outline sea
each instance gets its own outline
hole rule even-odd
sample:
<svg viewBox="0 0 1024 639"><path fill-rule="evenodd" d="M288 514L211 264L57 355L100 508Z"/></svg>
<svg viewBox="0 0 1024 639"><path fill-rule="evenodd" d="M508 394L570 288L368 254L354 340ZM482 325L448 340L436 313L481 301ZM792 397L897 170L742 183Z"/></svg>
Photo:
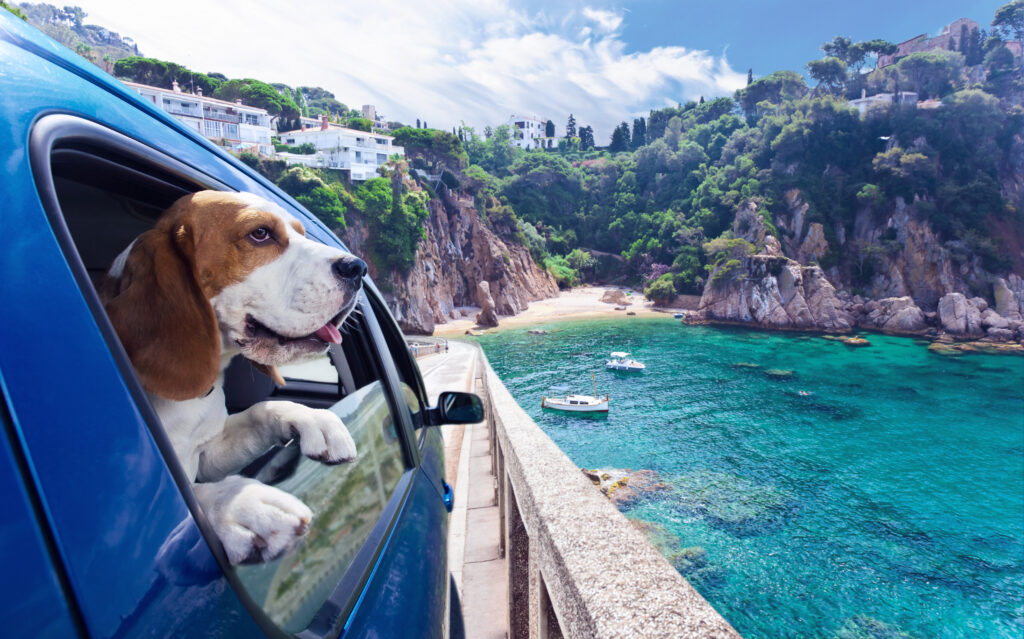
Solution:
<svg viewBox="0 0 1024 639"><path fill-rule="evenodd" d="M523 327L477 337L492 366L518 402L578 467L654 471L664 486L621 508L685 577L744 637L769 639L821 637L891 639L1024 637L1024 356L979 354L941 355L929 351L924 340L867 333L870 346L855 348L817 335L689 325L673 319L628 317L540 325L548 334L530 334ZM601 419L541 409L542 395L596 393L612 397L609 414ZM648 367L641 373L612 372L603 366L610 351L625 350Z"/></svg>

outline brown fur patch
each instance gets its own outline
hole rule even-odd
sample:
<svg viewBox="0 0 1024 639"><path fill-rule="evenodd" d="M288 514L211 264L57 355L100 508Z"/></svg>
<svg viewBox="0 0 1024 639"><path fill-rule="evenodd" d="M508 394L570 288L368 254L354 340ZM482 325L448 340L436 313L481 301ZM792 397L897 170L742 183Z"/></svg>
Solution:
<svg viewBox="0 0 1024 639"><path fill-rule="evenodd" d="M290 223L293 229L295 229L300 235L305 236L306 233L304 227L300 221L296 220L292 220Z"/></svg>

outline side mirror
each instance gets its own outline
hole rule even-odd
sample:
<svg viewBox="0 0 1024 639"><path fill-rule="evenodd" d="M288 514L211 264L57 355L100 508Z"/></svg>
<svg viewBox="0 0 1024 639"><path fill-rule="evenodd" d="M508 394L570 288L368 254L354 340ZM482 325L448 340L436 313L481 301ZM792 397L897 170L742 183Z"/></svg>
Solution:
<svg viewBox="0 0 1024 639"><path fill-rule="evenodd" d="M445 424L463 424L478 423L484 419L484 408L481 399L473 393L464 392L446 391L439 394L437 406L426 409L425 425L438 426Z"/></svg>

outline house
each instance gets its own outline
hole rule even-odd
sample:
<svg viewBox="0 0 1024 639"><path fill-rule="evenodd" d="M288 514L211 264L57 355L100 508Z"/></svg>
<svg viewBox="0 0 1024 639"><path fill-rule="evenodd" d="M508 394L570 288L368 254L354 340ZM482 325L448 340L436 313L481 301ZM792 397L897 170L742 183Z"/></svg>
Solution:
<svg viewBox="0 0 1024 639"><path fill-rule="evenodd" d="M506 124L511 128L512 143L520 148L527 150L538 148L551 148L557 147L557 141L553 138L546 138L546 121L530 116L520 116L513 114L509 118Z"/></svg>
<svg viewBox="0 0 1024 639"><path fill-rule="evenodd" d="M898 44L896 53L889 55L879 55L877 59L877 68L881 69L896 63L900 59L914 53L939 49L946 50L950 49L950 40L958 51L960 47L960 37L962 29L965 25L968 33L979 28L978 23L967 18L959 18L943 28L940 34L930 39L926 34L922 34Z"/></svg>
<svg viewBox="0 0 1024 639"><path fill-rule="evenodd" d="M272 118L265 109L243 105L240 100L231 102L203 96L201 88L194 93L183 92L178 82L174 80L171 90L132 82L124 82L124 84L198 133L211 140L237 151L248 151L267 156L275 155L271 140L272 132Z"/></svg>
<svg viewBox="0 0 1024 639"><path fill-rule="evenodd" d="M918 96L916 92L911 92L903 91L896 93L881 93L870 96L866 96L866 91L862 89L861 98L848 101L849 105L855 108L859 111L860 117L864 116L868 108L875 105L882 105L897 104L909 106L916 106L918 102Z"/></svg>
<svg viewBox="0 0 1024 639"><path fill-rule="evenodd" d="M314 145L316 152L310 155L283 153L278 155L291 164L347 171L352 181L363 181L377 176L377 168L387 162L390 156L395 155L404 156L404 148L393 145L393 136L345 128L329 122L325 114L321 119L319 127L280 133L281 143L293 146L309 143Z"/></svg>
<svg viewBox="0 0 1024 639"><path fill-rule="evenodd" d="M375 131L385 132L390 130L390 127L386 120L381 115L377 113L374 105L362 105L362 117L372 122L372 129Z"/></svg>

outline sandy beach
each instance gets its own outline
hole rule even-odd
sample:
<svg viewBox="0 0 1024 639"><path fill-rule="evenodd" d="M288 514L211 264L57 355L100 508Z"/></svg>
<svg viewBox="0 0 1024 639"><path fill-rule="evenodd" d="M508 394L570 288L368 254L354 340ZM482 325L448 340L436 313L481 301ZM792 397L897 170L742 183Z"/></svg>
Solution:
<svg viewBox="0 0 1024 639"><path fill-rule="evenodd" d="M623 310L615 311L616 304L599 301L605 291L617 287L594 286L582 286L563 292L557 297L531 302L527 310L515 316L499 316L499 326L495 328L478 329L473 318L480 309L462 308L467 318L436 325L433 335L448 337L463 335L469 330L499 331L505 329L573 319L590 319L604 317L625 316L627 312L634 312L637 316L662 315L664 311L654 311L651 303L644 298L642 292L622 287L623 292L631 293L626 299L632 303Z"/></svg>

